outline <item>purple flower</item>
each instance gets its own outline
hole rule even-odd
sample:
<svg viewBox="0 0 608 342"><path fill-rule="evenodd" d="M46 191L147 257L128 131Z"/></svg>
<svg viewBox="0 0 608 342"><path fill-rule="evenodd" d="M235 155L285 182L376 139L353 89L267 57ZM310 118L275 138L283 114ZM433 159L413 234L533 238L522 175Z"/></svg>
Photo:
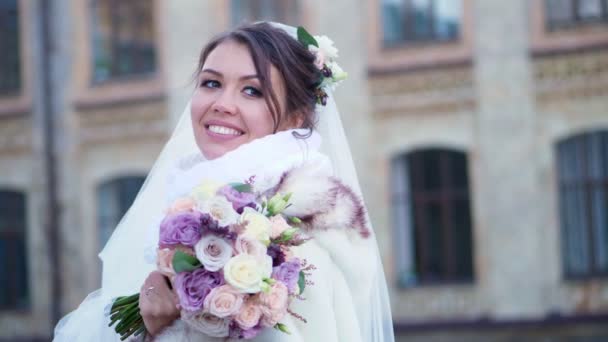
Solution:
<svg viewBox="0 0 608 342"><path fill-rule="evenodd" d="M160 229L159 244L161 247L175 245L179 244L191 247L195 245L201 238L201 214L197 212L181 212L176 214L170 215L164 218L160 225Z"/></svg>
<svg viewBox="0 0 608 342"><path fill-rule="evenodd" d="M297 284L299 277L299 273L301 269L301 262L297 257L291 260L283 263L279 266L273 268L272 278L285 284L287 287L290 293L295 293L299 289Z"/></svg>
<svg viewBox="0 0 608 342"><path fill-rule="evenodd" d="M242 213L242 209L246 206L250 206L255 203L256 198L255 194L247 192L240 192L229 185L222 187L218 192L219 194L224 196L228 201L232 203L233 209L239 213Z"/></svg>
<svg viewBox="0 0 608 342"><path fill-rule="evenodd" d="M272 258L274 267L281 265L285 260L285 256L279 245L275 244L270 244L267 249L267 254Z"/></svg>
<svg viewBox="0 0 608 342"><path fill-rule="evenodd" d="M232 233L229 229L229 227L224 227L220 226L218 222L209 214L201 214L201 220L200 218L201 225L201 229L202 235L213 234L217 236L232 240L236 239L236 234Z"/></svg>
<svg viewBox="0 0 608 342"><path fill-rule="evenodd" d="M191 272L183 272L176 275L174 282L175 288L181 305L184 310L194 312L202 310L205 297L210 293L212 289L224 284L223 278L220 273L207 271L203 268L199 268Z"/></svg>
<svg viewBox="0 0 608 342"><path fill-rule="evenodd" d="M264 328L260 325L250 329L244 330L242 330L241 335L243 339L252 339L256 337L263 329Z"/></svg>

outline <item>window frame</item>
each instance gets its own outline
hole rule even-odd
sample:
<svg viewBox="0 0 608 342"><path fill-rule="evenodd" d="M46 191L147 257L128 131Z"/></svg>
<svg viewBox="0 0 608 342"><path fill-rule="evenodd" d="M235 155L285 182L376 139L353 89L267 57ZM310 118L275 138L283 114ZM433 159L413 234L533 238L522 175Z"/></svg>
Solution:
<svg viewBox="0 0 608 342"><path fill-rule="evenodd" d="M476 274L474 264L475 253L474 248L471 190L470 190L468 157L466 152L444 148L422 148L398 155L392 161L393 185L391 200L393 209L394 225L398 239L396 249L399 253L397 264L397 287L404 288L439 285L470 284L476 282ZM439 235L444 253L441 263L441 275L435 279L431 279L429 267L430 256L428 250L428 242L431 237L428 231L429 223L425 221L425 212L431 205L440 203L441 213L441 231ZM456 264L458 257L457 251L466 246L458 246L458 242L454 239L455 225L451 220L452 214L456 207L458 201L466 201L468 209L467 215L469 240L468 245L470 249L469 254L462 257L470 270L470 274L459 273ZM441 166L439 173L441 187L432 191L422 190L415 185L415 181L424 181L424 175L422 162L414 160L424 158L427 153L438 154ZM452 180L448 181L454 174L454 157L463 159L465 180L464 188L457 188ZM398 177L408 177L404 180L399 180ZM397 215L403 216L400 220ZM405 246L400 245L405 242Z"/></svg>
<svg viewBox="0 0 608 342"><path fill-rule="evenodd" d="M135 70L125 73L116 72L117 66L120 62L118 57L119 43L116 39L118 23L117 15L118 7L115 3L121 0L90 0L87 4L87 9L89 16L89 35L88 40L90 45L89 66L90 70L89 83L92 86L97 86L125 81L138 80L152 80L156 78L160 68L160 54L158 46L158 25L155 7L158 5L156 1L148 1L150 11L149 16L151 22L153 35L150 43L153 50L153 66L151 70L145 70L139 71ZM96 39L97 29L96 25L99 25L99 19L96 12L96 6L103 1L107 1L111 12L109 17L112 21L110 37L110 71L107 77L102 79L96 78L97 69ZM130 41L130 56L132 60L135 49L133 49L133 43L141 41ZM130 4L134 7L138 4ZM135 16L139 19L140 16ZM143 65L143 62L138 65Z"/></svg>
<svg viewBox="0 0 608 342"><path fill-rule="evenodd" d="M438 39L435 22L436 16L435 17L436 0L430 0L427 10L431 19L429 22L429 26L432 38L420 39L402 39L394 42L386 41L384 27L380 24L380 39L382 48L388 50L403 48L439 45L447 45L462 42L462 35L464 4L462 0L457 0L461 2L461 12L459 20L458 32L455 37L447 39ZM412 22L408 26L406 19L412 19L414 16L411 10L413 7L412 0L399 0L403 2L402 6L403 8L400 14L406 23L401 28L401 33L405 36L414 32ZM384 22L383 14L383 0L379 0L380 13L379 20L380 23Z"/></svg>
<svg viewBox="0 0 608 342"><path fill-rule="evenodd" d="M608 278L608 262L603 271L598 265L594 226L596 222L592 212L594 201L592 197L594 191L603 187L604 195L604 204L606 208L604 214L604 219L608 220L608 130L594 130L572 135L558 141L555 145L557 190L559 195L558 206L558 212L560 224L562 265L562 275L565 280L582 280L602 278ZM584 234L584 249L589 253L587 262L585 266L589 271L579 273L570 269L569 250L572 242L566 237L573 233ZM598 156L598 164L602 166L602 153L604 153L604 162L606 169L599 171L605 174L598 179L594 179L590 173L590 162L589 153L591 153L590 141L594 134L598 134L600 141ZM572 160L575 154L567 155L566 150L570 145L574 146L576 153L581 159L580 171L581 173L579 178L566 179L564 167L566 160ZM581 223L577 222L576 226L571 224L575 218L568 215L574 209L566 203L572 204L573 198L567 199L567 193L577 192L581 193L582 207L585 222L584 227L580 227ZM604 248L608 254L608 244Z"/></svg>

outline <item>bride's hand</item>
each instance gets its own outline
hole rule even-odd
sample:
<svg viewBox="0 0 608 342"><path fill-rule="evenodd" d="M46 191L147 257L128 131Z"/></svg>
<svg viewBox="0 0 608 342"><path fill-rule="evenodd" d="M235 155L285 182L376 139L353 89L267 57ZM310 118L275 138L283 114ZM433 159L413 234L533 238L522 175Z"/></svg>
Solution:
<svg viewBox="0 0 608 342"><path fill-rule="evenodd" d="M177 296L169 286L168 279L158 271L155 271L150 273L142 286L140 291L139 304L140 312L147 330L150 335L154 336L161 332L166 327L170 325L175 319L179 318L180 312L178 306L179 302Z"/></svg>

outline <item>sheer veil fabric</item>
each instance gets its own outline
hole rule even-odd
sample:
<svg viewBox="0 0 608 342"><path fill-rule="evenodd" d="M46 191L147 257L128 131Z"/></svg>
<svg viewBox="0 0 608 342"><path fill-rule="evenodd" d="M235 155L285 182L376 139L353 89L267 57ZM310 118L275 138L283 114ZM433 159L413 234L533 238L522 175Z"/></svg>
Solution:
<svg viewBox="0 0 608 342"><path fill-rule="evenodd" d="M155 163L133 204L116 228L111 238L99 255L103 262L102 288L89 295L77 309L62 319L56 326L54 341L119 341L119 337L112 329L107 327L108 320L105 316L112 298L137 292L149 273L155 269L155 264L149 261L150 227L157 226L167 205L168 180L177 160L182 160L187 156L195 154L205 162L195 142L190 117L190 103L185 108L171 137ZM317 130L322 139L320 151L328 157L334 170L334 175L352 188L356 193L361 194L360 188L352 157L333 95L328 91L329 98L326 106L317 106L318 123ZM362 341L379 342L394 342L391 312L386 282L377 245L374 240L375 273L371 274L372 291L368 302L357 307L357 317L360 325ZM288 32L292 37L296 38L296 28L280 24L272 24ZM376 239L373 233L371 238Z"/></svg>

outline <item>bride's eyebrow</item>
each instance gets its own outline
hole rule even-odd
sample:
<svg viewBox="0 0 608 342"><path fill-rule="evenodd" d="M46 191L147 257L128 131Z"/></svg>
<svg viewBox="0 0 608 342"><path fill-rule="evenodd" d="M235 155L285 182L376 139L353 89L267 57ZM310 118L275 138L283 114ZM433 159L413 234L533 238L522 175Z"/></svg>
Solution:
<svg viewBox="0 0 608 342"><path fill-rule="evenodd" d="M213 74L219 77L223 77L223 74L220 72L210 68L205 68L207 69L204 69L200 72L205 72ZM241 80L253 79L255 78L260 79L260 77L256 74L252 74L254 75L246 75L239 78Z"/></svg>

